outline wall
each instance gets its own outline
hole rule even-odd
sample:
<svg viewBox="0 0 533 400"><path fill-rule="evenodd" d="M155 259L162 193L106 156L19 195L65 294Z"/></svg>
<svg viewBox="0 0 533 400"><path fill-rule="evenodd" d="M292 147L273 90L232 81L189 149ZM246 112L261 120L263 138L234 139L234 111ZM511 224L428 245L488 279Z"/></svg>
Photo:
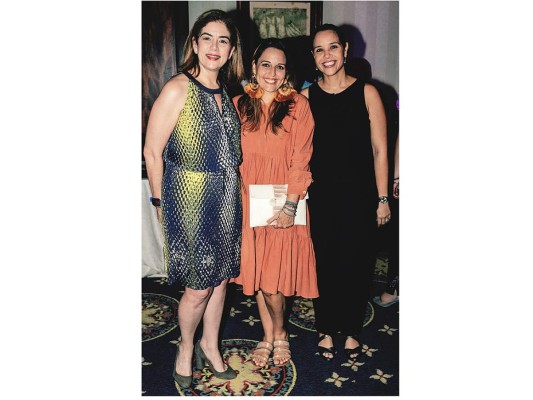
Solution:
<svg viewBox="0 0 533 400"><path fill-rule="evenodd" d="M142 144L143 148L149 114L155 100L164 84L177 71L176 58L176 47L175 36L176 28L174 20L175 10L175 4L170 2L143 2L142 5Z"/></svg>
<svg viewBox="0 0 533 400"><path fill-rule="evenodd" d="M348 40L357 47L357 56L366 58L371 64L373 78L391 86L399 93L399 1L330 1L326 1L324 4L323 23L332 23L339 26L344 24L354 26L358 36Z"/></svg>
<svg viewBox="0 0 533 400"><path fill-rule="evenodd" d="M192 27L194 23L198 16L205 11L212 9L219 9L227 12L236 9L236 1L189 1L189 26Z"/></svg>
<svg viewBox="0 0 533 400"><path fill-rule="evenodd" d="M354 35L350 40L352 47L350 54L364 58L371 63L373 78L393 87L395 91L399 93L399 1L323 1L323 23L330 23L340 26L344 25ZM189 23L191 27L198 16L203 12L209 9L217 8L227 11L236 10L236 1L190 1L189 6Z"/></svg>
<svg viewBox="0 0 533 400"><path fill-rule="evenodd" d="M142 148L144 147L147 125L150 112L154 102L164 85L177 71L178 64L188 31L188 2L176 2L144 1L142 5ZM142 176L146 177L146 173L143 160Z"/></svg>

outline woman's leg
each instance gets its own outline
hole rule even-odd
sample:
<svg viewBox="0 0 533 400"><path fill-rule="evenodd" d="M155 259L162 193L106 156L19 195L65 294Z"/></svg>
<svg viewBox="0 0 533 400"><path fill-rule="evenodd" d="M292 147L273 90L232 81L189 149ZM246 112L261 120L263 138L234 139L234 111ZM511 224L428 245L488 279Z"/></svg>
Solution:
<svg viewBox="0 0 533 400"><path fill-rule="evenodd" d="M355 339L349 338L345 343L345 348L350 349L356 348L361 344L358 339L364 324L368 301L372 290L377 251L377 239L378 229L376 223L375 205L362 203L357 206L361 209L352 216L350 235L345 231L346 235L337 237L339 247L337 249L338 260L343 270L342 274L338 275L336 288L339 292L338 298L338 306L346 308L344 313L345 317L339 319L338 323L339 331L346 336L353 336Z"/></svg>
<svg viewBox="0 0 533 400"><path fill-rule="evenodd" d="M267 364L270 355L273 349L274 332L272 319L268 310L263 292L259 290L256 296L256 300L261 321L264 333L262 339L251 353L252 362L257 366L262 367Z"/></svg>
<svg viewBox="0 0 533 400"><path fill-rule="evenodd" d="M259 314L263 328L264 333L263 340L267 342L272 343L274 339L274 330L273 321L266 302L265 296L261 290L259 290L256 296L256 300L258 308Z"/></svg>
<svg viewBox="0 0 533 400"><path fill-rule="evenodd" d="M263 292L266 305L271 320L273 333L273 341L280 340L288 340L288 335L284 326L285 308L286 304L285 297L282 293L271 294ZM287 351L282 352L280 357L276 356L274 358L274 363L277 365L284 365L290 358L290 353L287 346ZM274 344L274 354L276 354L276 344Z"/></svg>
<svg viewBox="0 0 533 400"><path fill-rule="evenodd" d="M208 300L204 315L203 316L203 329L202 336L200 340L200 345L206 356L211 362L214 369L220 372L225 371L226 368L222 359L219 348L219 333L226 292L227 282L229 280L225 280L213 289L212 294Z"/></svg>
<svg viewBox="0 0 533 400"><path fill-rule="evenodd" d="M185 291L179 302L178 313L178 318L181 335L181 340L179 346L179 355L176 364L176 372L181 375L186 376L192 375L192 357L194 345L194 335L197 327L206 309L210 297L213 292L212 288L204 290L196 290L185 287Z"/></svg>
<svg viewBox="0 0 533 400"><path fill-rule="evenodd" d="M287 333L284 327L285 305L286 304L284 295L279 292L275 294L271 294L263 292L264 298L270 321L268 322L271 326L271 338L267 336L268 339L276 340L281 339L285 340L287 336Z"/></svg>

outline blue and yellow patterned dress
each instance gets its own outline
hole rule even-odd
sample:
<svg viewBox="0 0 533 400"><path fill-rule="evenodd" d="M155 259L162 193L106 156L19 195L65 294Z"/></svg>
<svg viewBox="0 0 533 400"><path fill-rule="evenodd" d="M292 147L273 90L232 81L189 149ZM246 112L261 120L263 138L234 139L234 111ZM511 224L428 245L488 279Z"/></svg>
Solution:
<svg viewBox="0 0 533 400"><path fill-rule="evenodd" d="M163 153L165 168L162 183L162 205L165 261L169 284L177 283L189 288L200 290L216 286L225 279L238 276L240 268L240 257L242 210L238 167L242 160L240 140L240 121L232 102L224 89L210 89L204 86L188 73L183 72L189 79L186 102ZM215 94L221 94L222 113L215 99Z"/></svg>

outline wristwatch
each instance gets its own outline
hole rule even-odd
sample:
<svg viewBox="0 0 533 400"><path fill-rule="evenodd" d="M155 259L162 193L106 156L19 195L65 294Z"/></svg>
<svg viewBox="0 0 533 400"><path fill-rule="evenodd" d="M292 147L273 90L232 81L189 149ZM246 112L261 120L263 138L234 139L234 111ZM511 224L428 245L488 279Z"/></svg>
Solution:
<svg viewBox="0 0 533 400"><path fill-rule="evenodd" d="M158 198L156 198L150 197L150 201L152 205L156 207L160 207L161 205L161 200Z"/></svg>
<svg viewBox="0 0 533 400"><path fill-rule="evenodd" d="M387 203L388 203L388 197L386 196L379 196L378 198L379 202L384 204Z"/></svg>

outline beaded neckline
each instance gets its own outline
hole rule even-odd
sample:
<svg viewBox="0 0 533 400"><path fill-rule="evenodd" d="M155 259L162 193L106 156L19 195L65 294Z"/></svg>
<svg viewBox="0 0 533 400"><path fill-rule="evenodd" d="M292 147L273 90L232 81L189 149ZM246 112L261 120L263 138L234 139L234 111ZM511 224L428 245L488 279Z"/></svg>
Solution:
<svg viewBox="0 0 533 400"><path fill-rule="evenodd" d="M201 89L211 94L221 94L222 92L222 87L221 87L214 89L209 88L205 86L200 82L192 75L188 72L186 71L182 71L185 75Z"/></svg>

